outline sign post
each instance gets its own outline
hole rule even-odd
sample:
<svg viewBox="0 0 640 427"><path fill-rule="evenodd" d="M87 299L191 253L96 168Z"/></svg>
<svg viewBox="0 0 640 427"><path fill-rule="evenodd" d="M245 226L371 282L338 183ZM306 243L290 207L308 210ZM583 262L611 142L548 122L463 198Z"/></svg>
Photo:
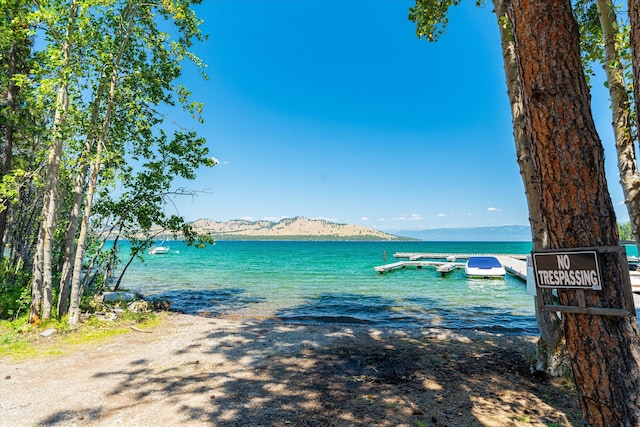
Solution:
<svg viewBox="0 0 640 427"><path fill-rule="evenodd" d="M535 283L537 288L550 288L558 290L575 290L578 301L578 306L551 305L545 305L540 292L536 292L540 310L602 315L625 316L634 315L633 299L626 294L631 292L630 280L627 275L624 300L625 307L620 308L586 307L585 291L598 291L602 290L603 279L601 273L599 262L600 252L618 252L622 263L624 247L600 247L593 248L564 249L549 251L536 251L532 253ZM623 264L626 264L626 256Z"/></svg>

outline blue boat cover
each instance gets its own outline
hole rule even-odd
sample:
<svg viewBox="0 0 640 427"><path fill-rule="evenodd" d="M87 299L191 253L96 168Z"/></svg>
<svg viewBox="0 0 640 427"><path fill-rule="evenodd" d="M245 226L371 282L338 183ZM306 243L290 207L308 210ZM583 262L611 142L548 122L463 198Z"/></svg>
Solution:
<svg viewBox="0 0 640 427"><path fill-rule="evenodd" d="M503 266L500 263L497 258L488 256L481 256L477 257L470 257L467 264L469 267L483 269L499 268Z"/></svg>

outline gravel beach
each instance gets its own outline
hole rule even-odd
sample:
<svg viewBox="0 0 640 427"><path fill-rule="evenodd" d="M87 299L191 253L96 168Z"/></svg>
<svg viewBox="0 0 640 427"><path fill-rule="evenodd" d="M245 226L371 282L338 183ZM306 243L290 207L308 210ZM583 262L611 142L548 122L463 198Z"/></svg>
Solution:
<svg viewBox="0 0 640 427"><path fill-rule="evenodd" d="M102 342L60 349L61 354L17 362L5 357L0 358L0 425L4 427L37 426L375 426L570 426L579 424L581 417L576 394L565 380L533 376L528 368L535 351L536 338L428 328L390 329L362 326L285 324L272 319L210 318L170 313L153 329L135 331Z"/></svg>

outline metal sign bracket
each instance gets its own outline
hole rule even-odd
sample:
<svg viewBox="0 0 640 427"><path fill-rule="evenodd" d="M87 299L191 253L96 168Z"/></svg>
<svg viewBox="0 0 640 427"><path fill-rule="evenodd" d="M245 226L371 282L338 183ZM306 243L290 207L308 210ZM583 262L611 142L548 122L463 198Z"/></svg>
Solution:
<svg viewBox="0 0 640 427"><path fill-rule="evenodd" d="M535 282L538 289L536 295L538 306L541 311L559 312L620 317L635 316L635 310L627 262L625 249L621 246L604 246L600 247L578 248L567 249L535 251L531 253L534 257L536 253L543 254L568 253L566 254L594 251L599 255L605 253L617 253L620 264L620 267L623 272L622 276L623 284L623 308L589 307L586 304L585 289L580 289L570 288L575 294L578 306L570 306L555 304L545 304L541 290L544 288L549 288L549 286L539 286L539 279L536 271L534 269ZM552 291L557 295L558 290L569 290L569 288L565 288L558 286Z"/></svg>

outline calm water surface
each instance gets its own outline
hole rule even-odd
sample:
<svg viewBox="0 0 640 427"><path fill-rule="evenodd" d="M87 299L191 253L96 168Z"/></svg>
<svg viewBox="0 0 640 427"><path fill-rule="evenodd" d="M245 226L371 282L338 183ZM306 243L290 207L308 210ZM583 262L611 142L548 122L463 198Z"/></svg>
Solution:
<svg viewBox="0 0 640 427"><path fill-rule="evenodd" d="M123 286L149 297L168 298L172 303L172 309L187 313L215 316L263 316L298 322L360 324L402 327L440 327L456 329L474 329L531 334L537 334L533 297L527 294L525 282L508 275L503 279L468 279L462 270L456 270L443 278L432 268L398 270L382 275L374 271L374 266L396 261L394 252L424 252L525 254L531 252L531 243L445 242L250 242L222 241L205 249L190 248L181 242L169 242L170 253L166 255L147 255L144 262L134 262L127 272Z"/></svg>

